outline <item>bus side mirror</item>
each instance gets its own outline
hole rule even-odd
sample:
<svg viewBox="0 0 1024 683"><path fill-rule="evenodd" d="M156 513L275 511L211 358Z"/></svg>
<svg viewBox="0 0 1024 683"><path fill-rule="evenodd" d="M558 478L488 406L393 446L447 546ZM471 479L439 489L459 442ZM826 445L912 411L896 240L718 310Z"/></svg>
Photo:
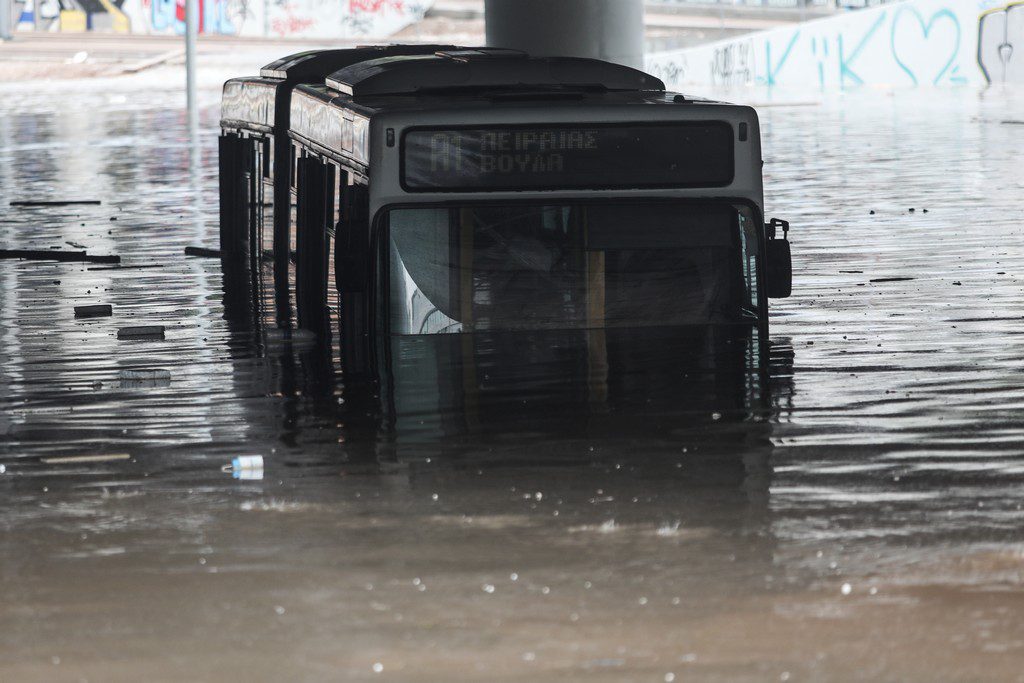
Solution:
<svg viewBox="0 0 1024 683"><path fill-rule="evenodd" d="M791 296L792 286L792 265L790 244L787 239L789 226L788 222L773 218L766 226L767 239L766 244L766 293L769 298L785 298ZM783 235L781 239L776 237L776 227L782 227Z"/></svg>

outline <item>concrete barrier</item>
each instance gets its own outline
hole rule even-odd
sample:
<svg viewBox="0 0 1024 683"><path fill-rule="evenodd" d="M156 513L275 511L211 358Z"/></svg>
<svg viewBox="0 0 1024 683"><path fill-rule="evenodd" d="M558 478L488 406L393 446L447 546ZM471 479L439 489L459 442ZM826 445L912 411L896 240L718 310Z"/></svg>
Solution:
<svg viewBox="0 0 1024 683"><path fill-rule="evenodd" d="M1018 2L990 9L978 0L905 0L897 3L755 33L698 47L648 54L645 68L673 87L694 84L721 86L753 85L836 90L867 86L945 86L994 82L1024 81L1024 3Z"/></svg>

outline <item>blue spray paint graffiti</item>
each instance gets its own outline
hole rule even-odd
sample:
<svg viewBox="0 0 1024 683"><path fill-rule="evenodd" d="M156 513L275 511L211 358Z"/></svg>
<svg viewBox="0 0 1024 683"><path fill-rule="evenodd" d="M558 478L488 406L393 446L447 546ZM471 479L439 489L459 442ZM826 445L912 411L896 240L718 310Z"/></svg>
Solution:
<svg viewBox="0 0 1024 683"><path fill-rule="evenodd" d="M926 23L920 12L912 6L903 6L897 11L892 23L890 38L890 44L893 57L899 67L910 77L912 84L916 86L919 82L916 73L899 57L896 36L900 18L908 15L916 19L923 33L923 37L927 40L937 21L944 19L950 20L955 28L956 39L954 43L950 45L949 57L932 81L933 84L939 84L946 72L951 70L956 71L954 64L959 51L961 36L961 30L959 21L954 13L947 8L936 11Z"/></svg>
<svg viewBox="0 0 1024 683"><path fill-rule="evenodd" d="M878 18L863 36L847 59L844 55L844 37L841 33L837 38L839 55L838 54L839 66L839 83L841 88L845 88L847 79L852 79L856 85L863 85L864 81L853 71L851 67L853 63L858 57L874 34L882 24L886 17L886 13L882 12Z"/></svg>
<svg viewBox="0 0 1024 683"><path fill-rule="evenodd" d="M829 56L828 40L824 37L812 37L811 42L811 50L816 59L819 87L824 89L825 85L825 64ZM819 39L820 41L820 54L819 51Z"/></svg>
<svg viewBox="0 0 1024 683"><path fill-rule="evenodd" d="M793 34L777 64L773 67L771 57L771 42L766 42L766 58L767 74L766 81L769 86L773 85L777 82L777 77L787 60L800 34L799 30Z"/></svg>

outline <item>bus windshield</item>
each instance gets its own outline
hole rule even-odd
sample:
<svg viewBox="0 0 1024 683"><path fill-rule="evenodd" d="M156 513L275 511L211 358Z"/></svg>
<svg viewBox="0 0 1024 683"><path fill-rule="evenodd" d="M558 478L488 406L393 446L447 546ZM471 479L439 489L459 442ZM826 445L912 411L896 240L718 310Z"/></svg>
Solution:
<svg viewBox="0 0 1024 683"><path fill-rule="evenodd" d="M411 335L501 330L581 329L741 323L756 324L758 317L758 233L752 209L741 205L649 201L605 203L483 204L397 208L388 211L388 317L391 334Z"/></svg>

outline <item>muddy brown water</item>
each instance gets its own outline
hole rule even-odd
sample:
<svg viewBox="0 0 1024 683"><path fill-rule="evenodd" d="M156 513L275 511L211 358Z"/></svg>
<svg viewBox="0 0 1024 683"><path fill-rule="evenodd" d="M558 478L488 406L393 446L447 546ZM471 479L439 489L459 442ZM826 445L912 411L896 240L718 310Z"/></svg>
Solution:
<svg viewBox="0 0 1024 683"><path fill-rule="evenodd" d="M969 90L850 94L803 106L762 106L768 214L793 221L795 296L774 306L767 377L744 371L749 351L720 337L537 336L511 349L500 339L410 341L393 348L394 379L378 387L345 380L334 345L265 329L246 294L226 285L218 260L183 256L186 245L216 247L216 110L209 110L198 153L190 152L176 98L160 103L133 89L100 94L78 87L57 100L30 86L17 86L0 103L0 249L79 249L121 256L121 264L0 261L0 572L0 681L1000 681L1024 679L1024 394L1023 93ZM235 478L221 468L238 455L264 456L262 478ZM100 206L8 207L9 200L102 199ZM118 327L165 325L165 337L117 339ZM111 317L75 318L74 305L112 304ZM44 462L85 455L129 458Z"/></svg>

